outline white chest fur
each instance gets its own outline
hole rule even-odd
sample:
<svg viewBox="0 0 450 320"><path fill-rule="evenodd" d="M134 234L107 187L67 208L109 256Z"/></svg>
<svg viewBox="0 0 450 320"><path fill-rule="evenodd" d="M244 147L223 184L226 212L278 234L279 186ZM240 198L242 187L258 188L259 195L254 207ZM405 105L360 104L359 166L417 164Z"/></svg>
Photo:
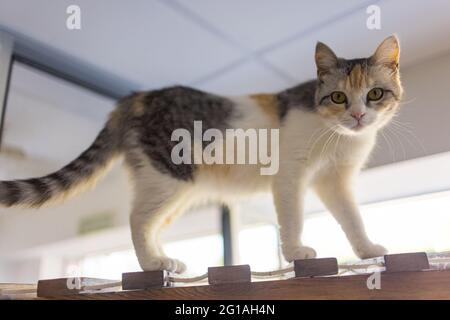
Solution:
<svg viewBox="0 0 450 320"><path fill-rule="evenodd" d="M362 166L366 161L368 156L375 145L376 137L376 131L368 131L354 136L341 135L325 125L323 120L316 114L311 112L299 110L292 110L287 116L281 128L280 137L280 152L281 166L284 161L297 161L302 163L312 169L318 170L337 165Z"/></svg>

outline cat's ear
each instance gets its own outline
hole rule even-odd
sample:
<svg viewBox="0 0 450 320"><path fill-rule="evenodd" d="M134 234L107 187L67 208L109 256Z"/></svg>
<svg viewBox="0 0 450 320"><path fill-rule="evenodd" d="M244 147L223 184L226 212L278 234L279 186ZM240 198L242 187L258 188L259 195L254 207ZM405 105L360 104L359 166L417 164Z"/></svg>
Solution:
<svg viewBox="0 0 450 320"><path fill-rule="evenodd" d="M378 47L373 55L370 59L372 64L384 65L394 70L398 69L399 60L400 56L400 45L397 36L393 35L384 40Z"/></svg>
<svg viewBox="0 0 450 320"><path fill-rule="evenodd" d="M318 77L320 78L327 73L332 69L337 67L338 59L334 52L328 46L321 42L316 43L315 60L317 68Z"/></svg>

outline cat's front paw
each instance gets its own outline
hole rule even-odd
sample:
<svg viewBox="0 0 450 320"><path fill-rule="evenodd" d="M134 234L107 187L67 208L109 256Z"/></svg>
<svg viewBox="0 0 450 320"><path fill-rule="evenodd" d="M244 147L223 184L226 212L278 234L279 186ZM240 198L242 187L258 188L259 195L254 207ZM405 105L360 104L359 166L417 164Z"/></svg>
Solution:
<svg viewBox="0 0 450 320"><path fill-rule="evenodd" d="M316 257L317 256L316 252L313 248L305 246L294 246L296 247L286 248L283 250L283 254L286 260L286 261L291 262L295 260L307 259L311 259Z"/></svg>
<svg viewBox="0 0 450 320"><path fill-rule="evenodd" d="M161 257L157 256L159 257L152 257L145 261L141 263L141 266L144 271L150 271L165 270L170 272L179 273L183 273L186 269L186 265L182 262L176 259L161 256Z"/></svg>
<svg viewBox="0 0 450 320"><path fill-rule="evenodd" d="M387 249L380 245L371 243L366 245L365 245L358 248L355 248L355 252L358 257L362 259L366 259L371 258L383 256L388 253Z"/></svg>

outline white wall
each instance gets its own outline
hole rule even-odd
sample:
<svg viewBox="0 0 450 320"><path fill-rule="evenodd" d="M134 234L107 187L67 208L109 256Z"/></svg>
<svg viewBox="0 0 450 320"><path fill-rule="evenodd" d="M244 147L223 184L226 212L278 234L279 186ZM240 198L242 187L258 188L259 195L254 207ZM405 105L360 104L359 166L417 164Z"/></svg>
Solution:
<svg viewBox="0 0 450 320"><path fill-rule="evenodd" d="M392 123L383 132L391 142L391 147L381 135L379 139L379 147L375 150L371 166L376 166L437 153L450 151L450 54L446 54L427 60L402 70L402 81L405 88L404 104L397 119L406 126L405 130Z"/></svg>

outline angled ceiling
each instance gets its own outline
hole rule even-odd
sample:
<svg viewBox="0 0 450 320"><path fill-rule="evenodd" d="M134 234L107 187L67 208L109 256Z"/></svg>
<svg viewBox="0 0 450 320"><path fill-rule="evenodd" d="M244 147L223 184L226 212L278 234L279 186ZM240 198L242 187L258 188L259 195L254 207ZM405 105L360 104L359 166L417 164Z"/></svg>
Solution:
<svg viewBox="0 0 450 320"><path fill-rule="evenodd" d="M446 0L371 1L351 0L340 1L328 0L303 1L291 0L278 1L274 0L223 1L201 0L136 0L132 1L110 0L80 0L76 2L81 8L82 30L70 31L65 27L66 9L74 1L62 0L0 0L0 29L12 33L18 40L17 48L82 78L89 79L123 94L131 90L148 89L179 83L226 94L240 94L248 92L278 90L314 76L313 52L316 41L324 41L334 48L339 55L352 57L369 55L386 35L397 33L402 41L402 62L404 66L449 51L450 19L446 16L450 10L450 2ZM366 29L367 5L376 3L381 9L381 30Z"/></svg>

